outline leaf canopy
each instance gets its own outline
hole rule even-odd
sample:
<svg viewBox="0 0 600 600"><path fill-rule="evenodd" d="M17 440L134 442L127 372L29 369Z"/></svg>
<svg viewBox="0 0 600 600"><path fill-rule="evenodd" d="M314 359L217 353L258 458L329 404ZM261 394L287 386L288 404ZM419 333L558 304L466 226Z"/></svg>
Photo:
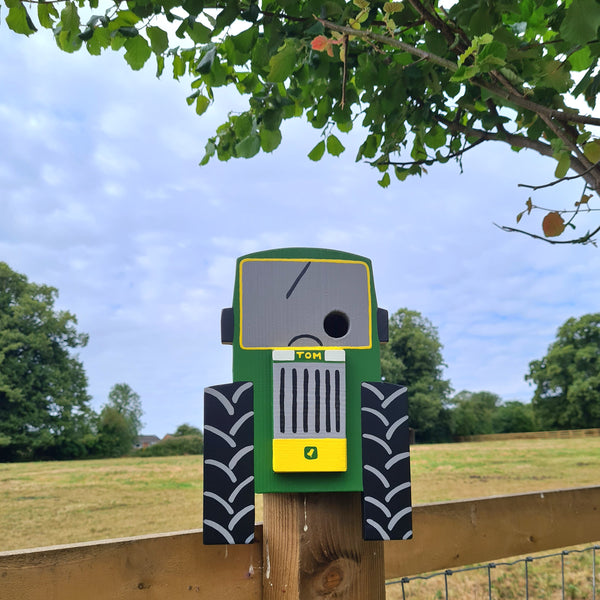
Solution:
<svg viewBox="0 0 600 600"><path fill-rule="evenodd" d="M429 165L454 159L460 161L463 154L483 141L502 141L516 150L526 148L558 161L555 178L581 177L586 184L583 194L600 190L599 138L594 128L600 121L593 113L600 90L600 3L596 0L503 0L491 3L480 0L459 0L452 4L414 0L395 2L376 0L137 0L109 3L101 11L97 0L87 0L32 4L19 0L0 0L7 6L7 26L27 36L38 30L31 17L35 5L40 28L51 29L60 48L70 53L84 47L93 55L108 49L121 52L132 69L140 69L154 54L157 74L170 73L176 80L189 75L192 91L187 101L202 115L214 99L214 88L229 86L249 100L244 114L232 114L210 139L201 165L213 159L248 158L262 151L271 152L279 145L283 120L304 117L322 137L308 156L312 160L343 153L344 145L335 133L356 130L364 138L355 160L371 163L381 174L381 185L425 173ZM237 123L241 116L252 121L252 131L242 131ZM600 227L573 240L591 242ZM550 213L567 211L565 206L541 210ZM571 218L567 229L572 232L577 219ZM587 106L578 110L573 99Z"/></svg>

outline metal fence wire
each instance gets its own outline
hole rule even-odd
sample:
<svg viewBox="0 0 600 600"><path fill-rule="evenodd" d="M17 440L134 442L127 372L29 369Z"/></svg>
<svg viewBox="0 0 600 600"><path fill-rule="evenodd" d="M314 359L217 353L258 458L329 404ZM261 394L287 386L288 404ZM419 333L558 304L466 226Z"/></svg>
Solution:
<svg viewBox="0 0 600 600"><path fill-rule="evenodd" d="M550 554L531 556L503 562L494 562L403 578L386 582L386 586L401 586L401 596L396 593L392 597L406 600L424 598L429 598L449 600L471 598L488 598L488 600L510 598L561 598L561 600L573 600L581 598L597 600L598 576L597 556L600 545L594 545L580 549L569 549ZM472 580L466 585L464 579L459 586L455 576L464 573L474 574L481 573L479 585L475 591ZM535 574L534 563L560 558L560 579L557 574L558 566L550 566ZM577 582L569 581L568 573L575 570L579 578ZM419 587L416 582L436 582L433 586ZM510 569L510 575L498 575L500 569ZM580 558L572 564L566 558L573 555ZM541 588L539 596L534 593ZM464 589L468 585L470 592ZM591 576L585 575L586 570Z"/></svg>

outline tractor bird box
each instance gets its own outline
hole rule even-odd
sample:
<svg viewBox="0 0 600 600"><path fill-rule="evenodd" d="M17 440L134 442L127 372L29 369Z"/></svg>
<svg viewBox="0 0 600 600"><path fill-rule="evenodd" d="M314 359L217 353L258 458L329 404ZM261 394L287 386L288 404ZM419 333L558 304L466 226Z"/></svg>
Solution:
<svg viewBox="0 0 600 600"><path fill-rule="evenodd" d="M388 313L377 306L370 259L334 250L290 248L248 254L237 259L233 305L221 311L221 341L233 346L233 383L205 388L204 543L246 543L252 541L254 521L254 493L363 492L363 532L365 539L400 539L411 535L410 479L406 388L381 381L379 343L387 341Z"/></svg>

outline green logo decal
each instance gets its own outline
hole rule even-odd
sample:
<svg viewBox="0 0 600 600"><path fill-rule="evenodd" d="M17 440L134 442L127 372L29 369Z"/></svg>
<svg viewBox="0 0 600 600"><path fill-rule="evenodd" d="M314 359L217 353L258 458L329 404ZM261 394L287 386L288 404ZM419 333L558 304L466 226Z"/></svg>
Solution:
<svg viewBox="0 0 600 600"><path fill-rule="evenodd" d="M307 446L305 447L304 448L304 457L308 460L314 460L318 458L318 451L317 447L313 446Z"/></svg>

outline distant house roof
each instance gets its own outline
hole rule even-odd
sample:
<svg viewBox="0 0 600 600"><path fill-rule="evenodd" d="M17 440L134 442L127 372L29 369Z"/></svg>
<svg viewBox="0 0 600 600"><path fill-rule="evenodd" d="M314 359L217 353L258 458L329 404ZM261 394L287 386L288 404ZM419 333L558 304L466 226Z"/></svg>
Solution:
<svg viewBox="0 0 600 600"><path fill-rule="evenodd" d="M155 435L141 435L137 437L136 442L134 446L136 448L143 448L154 445L160 441L159 437Z"/></svg>

